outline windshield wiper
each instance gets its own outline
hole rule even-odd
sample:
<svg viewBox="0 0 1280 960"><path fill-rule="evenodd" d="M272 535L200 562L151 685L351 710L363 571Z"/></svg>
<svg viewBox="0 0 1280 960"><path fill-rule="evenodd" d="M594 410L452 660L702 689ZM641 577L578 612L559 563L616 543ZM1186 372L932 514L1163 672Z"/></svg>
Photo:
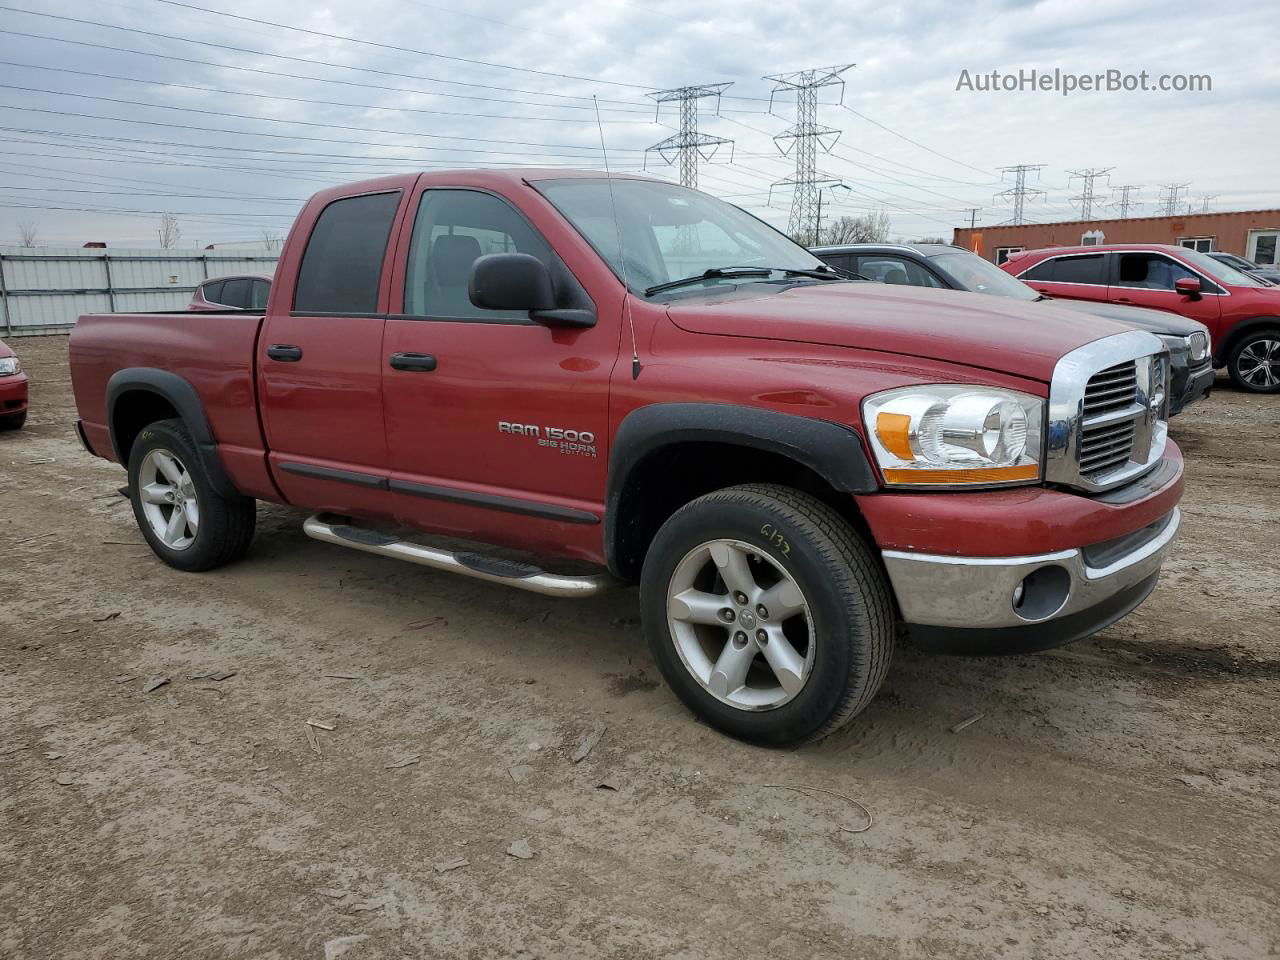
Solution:
<svg viewBox="0 0 1280 960"><path fill-rule="evenodd" d="M837 272L829 270L752 266L728 266L708 269L699 274L654 285L644 290L645 296L698 283L708 279L731 278L767 277L776 272L780 272L787 276L803 276L826 280L836 280L843 279Z"/></svg>
<svg viewBox="0 0 1280 960"><path fill-rule="evenodd" d="M651 296L656 293L697 283L705 280L726 277L750 277L754 276L767 277L772 272L769 268L751 267L709 268L700 274L657 284L648 288L644 291L646 296Z"/></svg>

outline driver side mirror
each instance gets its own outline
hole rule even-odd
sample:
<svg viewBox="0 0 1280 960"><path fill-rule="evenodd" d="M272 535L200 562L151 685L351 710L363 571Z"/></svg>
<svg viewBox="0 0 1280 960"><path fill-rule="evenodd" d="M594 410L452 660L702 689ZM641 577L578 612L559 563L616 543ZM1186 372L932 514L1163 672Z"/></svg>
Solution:
<svg viewBox="0 0 1280 960"><path fill-rule="evenodd" d="M1199 300L1201 297L1201 283L1199 279L1194 277L1185 277L1175 280L1175 290L1181 295L1186 296L1194 300Z"/></svg>
<svg viewBox="0 0 1280 960"><path fill-rule="evenodd" d="M548 326L591 327L596 321L594 311L558 308L553 281L547 266L539 258L523 253L501 253L481 256L473 263L468 286L469 298L472 304L483 309L511 311L528 311L531 319Z"/></svg>

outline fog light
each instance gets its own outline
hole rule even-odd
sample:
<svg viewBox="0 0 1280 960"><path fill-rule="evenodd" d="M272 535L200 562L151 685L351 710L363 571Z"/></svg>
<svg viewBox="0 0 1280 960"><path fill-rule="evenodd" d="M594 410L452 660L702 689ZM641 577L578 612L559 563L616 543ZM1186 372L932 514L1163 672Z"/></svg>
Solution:
<svg viewBox="0 0 1280 960"><path fill-rule="evenodd" d="M1026 576L1014 589L1012 597L1012 609L1022 619L1033 622L1045 620L1059 612L1067 602L1071 589L1071 576L1063 566L1049 565L1037 569Z"/></svg>

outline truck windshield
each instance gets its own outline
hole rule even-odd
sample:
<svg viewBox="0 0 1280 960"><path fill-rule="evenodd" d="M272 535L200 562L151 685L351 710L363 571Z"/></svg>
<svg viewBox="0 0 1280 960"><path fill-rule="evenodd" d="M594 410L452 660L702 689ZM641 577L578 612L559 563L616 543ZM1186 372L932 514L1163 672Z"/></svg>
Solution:
<svg viewBox="0 0 1280 960"><path fill-rule="evenodd" d="M976 254L965 252L938 254L930 260L964 290L1031 301L1039 297L1037 291Z"/></svg>
<svg viewBox="0 0 1280 960"><path fill-rule="evenodd" d="M764 222L734 206L703 193L672 184L643 180L614 178L611 200L608 179L575 178L538 181L533 184L595 249L617 275L637 294L650 289L655 296L676 293L652 289L685 278L709 274L695 286L676 288L681 292L698 291L721 283L768 282L785 276L778 271L809 271L825 269L822 261ZM724 270L728 268L767 267L771 270Z"/></svg>

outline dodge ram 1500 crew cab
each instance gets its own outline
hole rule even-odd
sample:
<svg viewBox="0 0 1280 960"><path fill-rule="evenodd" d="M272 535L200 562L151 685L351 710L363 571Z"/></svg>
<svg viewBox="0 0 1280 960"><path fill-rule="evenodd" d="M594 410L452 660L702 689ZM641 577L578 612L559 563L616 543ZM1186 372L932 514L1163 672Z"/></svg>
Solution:
<svg viewBox="0 0 1280 960"><path fill-rule="evenodd" d="M677 696L712 725L744 739L780 745L824 736L863 709L885 677L899 625L924 647L977 653L1037 650L1091 634L1127 614L1149 594L1178 527L1183 458L1166 434L1168 357L1159 338L1080 314L1036 312L1018 302L846 280L764 223L708 195L653 180L557 170L407 174L324 191L309 200L289 235L265 312L86 315L71 336L71 369L85 447L128 468L128 490L141 532L161 560L181 570L202 571L238 558L250 546L257 499L307 509L304 531L322 541L557 596L587 596L618 580L638 582L643 625L656 662ZM501 546L503 554L443 549L424 533ZM568 560L600 571L554 572Z"/></svg>

